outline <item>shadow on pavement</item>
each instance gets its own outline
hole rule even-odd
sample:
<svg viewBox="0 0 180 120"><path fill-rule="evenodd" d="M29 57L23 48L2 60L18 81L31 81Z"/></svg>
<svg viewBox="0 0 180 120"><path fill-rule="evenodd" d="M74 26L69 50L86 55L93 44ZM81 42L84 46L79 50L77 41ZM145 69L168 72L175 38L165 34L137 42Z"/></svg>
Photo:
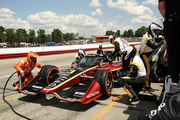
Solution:
<svg viewBox="0 0 180 120"><path fill-rule="evenodd" d="M128 105L127 106L126 108L123 112L124 114L128 114L129 116L130 117L126 120L138 120L138 118L142 118L141 119L145 117L145 115L149 113L152 110L157 108L160 103L160 101L159 101L162 89L162 84L153 84L154 88L153 87L154 92L144 91L142 90L140 93L139 97L139 101L135 102L130 103L132 104L128 104L124 101L127 101L129 98L127 94L121 99L117 102L119 103ZM113 94L114 97L116 97L120 95ZM144 120L146 119L142 119Z"/></svg>
<svg viewBox="0 0 180 120"><path fill-rule="evenodd" d="M25 96L18 99L21 101L35 103L40 104L42 106L50 106L59 108L71 110L76 111L85 111L98 104L99 104L98 102L94 101L88 104L83 104L79 102L75 102L61 101L54 97L52 97L52 98L48 100L44 94L39 94L41 95L31 96Z"/></svg>

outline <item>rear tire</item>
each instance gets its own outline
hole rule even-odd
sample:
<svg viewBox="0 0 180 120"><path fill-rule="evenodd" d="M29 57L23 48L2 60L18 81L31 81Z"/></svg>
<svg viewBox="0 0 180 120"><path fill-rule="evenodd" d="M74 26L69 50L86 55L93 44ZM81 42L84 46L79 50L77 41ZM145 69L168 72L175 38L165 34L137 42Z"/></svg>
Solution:
<svg viewBox="0 0 180 120"><path fill-rule="evenodd" d="M60 72L58 68L55 66L50 65L46 65L42 67L39 74L40 74L42 81L46 86L53 82L55 79L55 78L59 77L58 73Z"/></svg>
<svg viewBox="0 0 180 120"><path fill-rule="evenodd" d="M101 69L97 70L94 77L96 81L100 84L101 89L101 93L104 95L109 96L112 92L114 85L114 80L112 72L108 69Z"/></svg>

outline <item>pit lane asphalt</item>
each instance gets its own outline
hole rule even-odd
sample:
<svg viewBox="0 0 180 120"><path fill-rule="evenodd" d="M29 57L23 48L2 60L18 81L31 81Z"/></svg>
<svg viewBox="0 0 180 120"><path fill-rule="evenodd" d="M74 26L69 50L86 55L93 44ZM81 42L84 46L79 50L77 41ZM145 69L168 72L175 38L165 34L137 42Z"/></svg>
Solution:
<svg viewBox="0 0 180 120"><path fill-rule="evenodd" d="M120 88L115 84L112 94L109 98L101 97L94 101L88 104L74 103L69 102L65 101L60 101L54 97L50 96L46 97L45 95L31 96L24 95L15 91L12 85L17 79L17 75L14 75L8 84L5 95L6 95L6 100L14 107L15 111L31 119L36 120L42 120L46 119L53 120L107 120L138 120L138 116L143 112L148 111L157 107L157 104L151 101L145 101L141 100L137 102L135 102L130 105L125 104L124 101L128 99L128 97L123 88ZM12 112L10 108L2 99L2 93L5 83L10 75L15 72L14 64L25 58L16 58L14 59L8 59L0 60L1 64L0 65L0 120L15 120L20 119L20 120L24 119ZM40 56L38 60L45 65L54 65L59 67L59 69L66 69L70 68L70 63L74 60L74 56L78 53L70 53L68 54L52 55L44 56ZM162 88L162 84L154 84L153 82L152 86L156 91L150 94L147 92L142 91L141 93L150 96L155 95L159 96ZM111 101L112 97L119 97L123 97L118 101ZM37 67L33 71L33 75L36 75L39 70ZM89 51L86 53L94 53L97 51ZM135 46L138 48L140 46Z"/></svg>

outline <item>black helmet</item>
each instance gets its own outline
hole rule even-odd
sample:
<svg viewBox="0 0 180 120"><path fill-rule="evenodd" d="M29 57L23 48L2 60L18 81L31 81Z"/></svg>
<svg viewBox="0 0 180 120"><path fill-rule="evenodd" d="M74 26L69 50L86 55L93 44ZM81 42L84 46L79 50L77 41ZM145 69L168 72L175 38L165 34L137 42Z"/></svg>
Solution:
<svg viewBox="0 0 180 120"><path fill-rule="evenodd" d="M99 49L102 49L102 45L99 45Z"/></svg>

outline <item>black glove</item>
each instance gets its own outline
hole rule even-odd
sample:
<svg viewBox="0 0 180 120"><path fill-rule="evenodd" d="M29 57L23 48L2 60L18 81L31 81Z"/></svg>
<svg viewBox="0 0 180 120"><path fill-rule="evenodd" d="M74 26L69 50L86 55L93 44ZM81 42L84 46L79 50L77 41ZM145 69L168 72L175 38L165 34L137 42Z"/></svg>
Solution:
<svg viewBox="0 0 180 120"><path fill-rule="evenodd" d="M103 54L103 56L105 60L106 61L110 63L111 64L113 60L112 58L107 58L109 57L105 54Z"/></svg>
<svg viewBox="0 0 180 120"><path fill-rule="evenodd" d="M115 59L115 52L114 50L111 54L111 59Z"/></svg>
<svg viewBox="0 0 180 120"><path fill-rule="evenodd" d="M164 42L161 42L156 45L159 47L162 45L163 45Z"/></svg>
<svg viewBox="0 0 180 120"><path fill-rule="evenodd" d="M114 50L111 54L111 56L114 56L115 55L115 51Z"/></svg>
<svg viewBox="0 0 180 120"><path fill-rule="evenodd" d="M159 37L157 38L155 38L155 42L162 42L164 39L165 38Z"/></svg>

